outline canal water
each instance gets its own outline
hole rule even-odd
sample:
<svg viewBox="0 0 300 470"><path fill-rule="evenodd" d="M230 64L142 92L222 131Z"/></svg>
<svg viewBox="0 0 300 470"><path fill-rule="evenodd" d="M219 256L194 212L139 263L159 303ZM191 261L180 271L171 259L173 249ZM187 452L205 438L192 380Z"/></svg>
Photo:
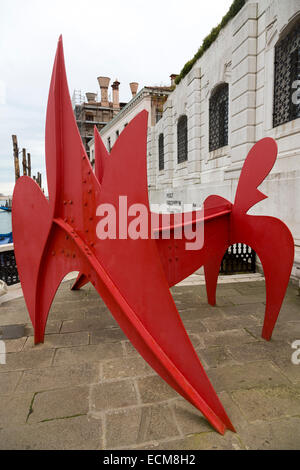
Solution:
<svg viewBox="0 0 300 470"><path fill-rule="evenodd" d="M0 209L0 234L8 233L12 231L11 214L11 212L1 211Z"/></svg>

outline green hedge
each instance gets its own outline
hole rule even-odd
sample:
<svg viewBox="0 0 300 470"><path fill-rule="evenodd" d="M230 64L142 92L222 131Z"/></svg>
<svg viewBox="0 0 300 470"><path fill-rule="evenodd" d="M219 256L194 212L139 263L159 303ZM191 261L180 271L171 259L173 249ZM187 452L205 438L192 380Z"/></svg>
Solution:
<svg viewBox="0 0 300 470"><path fill-rule="evenodd" d="M235 17L245 4L247 0L234 0L227 13L222 19L221 23L216 27L212 29L210 33L203 41L202 45L192 59L185 64L180 73L176 78L175 81L176 84L179 84L180 82L187 74L192 68L195 63L204 53L211 45L217 38L220 32L227 24L231 19Z"/></svg>

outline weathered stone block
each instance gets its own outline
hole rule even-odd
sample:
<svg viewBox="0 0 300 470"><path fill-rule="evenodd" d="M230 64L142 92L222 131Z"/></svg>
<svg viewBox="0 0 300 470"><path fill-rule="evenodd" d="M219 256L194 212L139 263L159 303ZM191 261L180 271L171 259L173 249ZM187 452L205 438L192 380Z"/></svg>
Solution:
<svg viewBox="0 0 300 470"><path fill-rule="evenodd" d="M28 423L46 421L58 418L64 418L87 414L89 410L89 387L85 386L81 387L75 387L59 390L54 390L37 393L32 404L32 411L28 418Z"/></svg>

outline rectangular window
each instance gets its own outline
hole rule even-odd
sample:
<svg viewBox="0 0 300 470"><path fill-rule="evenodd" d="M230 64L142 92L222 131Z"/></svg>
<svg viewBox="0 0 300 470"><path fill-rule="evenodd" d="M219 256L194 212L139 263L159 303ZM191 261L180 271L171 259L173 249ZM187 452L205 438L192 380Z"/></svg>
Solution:
<svg viewBox="0 0 300 470"><path fill-rule="evenodd" d="M298 48L294 51L293 51L290 57L291 68L290 91L290 100L291 110L290 108L291 119L295 119L300 117L300 104L298 104L299 98L299 93L296 92L300 87L300 48Z"/></svg>
<svg viewBox="0 0 300 470"><path fill-rule="evenodd" d="M158 144L159 150L159 171L165 170L164 169L164 135L161 133L159 136Z"/></svg>
<svg viewBox="0 0 300 470"><path fill-rule="evenodd" d="M188 157L187 127L187 117L186 115L182 115L178 120L177 129L177 162L180 163L187 161Z"/></svg>
<svg viewBox="0 0 300 470"><path fill-rule="evenodd" d="M212 95L209 101L209 150L210 152L222 147L228 145L228 118L229 96L229 88L227 82L218 87Z"/></svg>
<svg viewBox="0 0 300 470"><path fill-rule="evenodd" d="M300 21L298 21L290 32L280 40L275 47L274 80L274 92L273 115L273 128L300 117L300 104L297 103L297 89L299 89L297 81L300 80Z"/></svg>

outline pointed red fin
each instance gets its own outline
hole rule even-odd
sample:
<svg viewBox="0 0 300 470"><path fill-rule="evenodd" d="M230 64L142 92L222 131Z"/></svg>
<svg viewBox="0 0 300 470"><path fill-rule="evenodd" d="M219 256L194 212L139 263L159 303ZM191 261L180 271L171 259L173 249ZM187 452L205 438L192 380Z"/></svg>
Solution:
<svg viewBox="0 0 300 470"><path fill-rule="evenodd" d="M102 183L104 173L106 164L106 160L109 156L109 153L108 153L99 133L95 125L94 129L94 133L95 155L95 175L99 182Z"/></svg>
<svg viewBox="0 0 300 470"><path fill-rule="evenodd" d="M74 217L74 224L77 230L84 232L84 212L86 212L83 199L83 194L88 191L96 198L100 191L100 186L94 175L83 145L76 122L69 93L66 74L63 50L62 37L58 43L50 87L47 110L46 125L46 162L49 199L53 217L58 217L70 219Z"/></svg>
<svg viewBox="0 0 300 470"><path fill-rule="evenodd" d="M234 205L235 210L245 213L253 206L267 197L256 188L263 182L263 181L270 172L274 165L277 155L277 145L275 140L271 138L264 138L255 144L250 151L244 163L239 180Z"/></svg>

